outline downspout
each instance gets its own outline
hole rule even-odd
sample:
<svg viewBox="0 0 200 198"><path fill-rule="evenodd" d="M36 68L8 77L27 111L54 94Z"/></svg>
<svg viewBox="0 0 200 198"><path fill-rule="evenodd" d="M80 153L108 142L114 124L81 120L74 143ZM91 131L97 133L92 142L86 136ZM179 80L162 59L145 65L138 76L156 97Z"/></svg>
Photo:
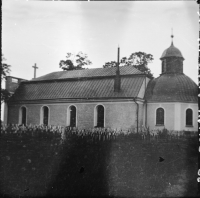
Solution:
<svg viewBox="0 0 200 198"><path fill-rule="evenodd" d="M137 134L138 132L138 119L139 109L139 105L136 101L136 98L134 96L133 100L137 106L136 116L137 118Z"/></svg>
<svg viewBox="0 0 200 198"><path fill-rule="evenodd" d="M145 107L146 105L145 112L145 126L147 129L147 100L145 98ZM145 94L146 92L146 87L147 89L146 84L146 76L145 79ZM144 96L145 96L145 95L144 94Z"/></svg>
<svg viewBox="0 0 200 198"><path fill-rule="evenodd" d="M147 129L147 101L145 99L145 106L146 104L145 113L145 126Z"/></svg>

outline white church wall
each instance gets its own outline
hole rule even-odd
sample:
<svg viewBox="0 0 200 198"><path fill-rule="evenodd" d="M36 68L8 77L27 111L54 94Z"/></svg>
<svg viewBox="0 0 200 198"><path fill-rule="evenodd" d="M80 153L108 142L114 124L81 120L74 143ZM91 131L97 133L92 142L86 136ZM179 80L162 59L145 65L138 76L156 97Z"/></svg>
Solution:
<svg viewBox="0 0 200 198"><path fill-rule="evenodd" d="M174 128L175 119L174 121L175 113L175 111L174 104L166 103L148 103L147 106L147 126L151 129L149 130L157 129L161 129L165 128L169 130L173 130ZM163 108L164 110L164 125L160 126L161 125L156 125L156 110L159 108Z"/></svg>
<svg viewBox="0 0 200 198"><path fill-rule="evenodd" d="M144 104L143 103L139 103L139 107L138 118L138 127L141 128L143 124L144 125L145 125L144 118Z"/></svg>
<svg viewBox="0 0 200 198"><path fill-rule="evenodd" d="M40 124L40 110L43 105L37 104L26 104L22 106L25 106L27 110L27 124L34 124L32 125L38 124L36 125ZM6 123L20 124L20 109L22 105L21 104L19 105L10 105L8 108L8 122Z"/></svg>
<svg viewBox="0 0 200 198"><path fill-rule="evenodd" d="M107 114L106 117L106 127L107 127L120 130L120 129L125 130L136 127L137 123L136 122L136 115L137 107L135 103L131 101L132 102L124 102L105 104Z"/></svg>
<svg viewBox="0 0 200 198"><path fill-rule="evenodd" d="M176 103L174 104L175 108L175 118L174 116L175 121L174 126L174 130L180 131L181 129L181 118L182 120L181 115L181 103Z"/></svg>
<svg viewBox="0 0 200 198"><path fill-rule="evenodd" d="M198 104L192 103L181 103L181 130L192 131L198 131L198 121L197 123L198 117ZM192 109L193 113L193 126L189 127L187 126L186 128L186 111L188 108Z"/></svg>
<svg viewBox="0 0 200 198"><path fill-rule="evenodd" d="M9 106L8 109L8 114L7 114L8 116L7 123L4 124L12 124L10 123L15 124L19 124L19 110L20 106L18 105L11 105L13 106Z"/></svg>
<svg viewBox="0 0 200 198"><path fill-rule="evenodd" d="M77 116L76 123L78 128L83 129L93 128L95 125L95 115L94 110L96 105L103 105L105 109L104 108L105 116L105 127L107 128L127 130L128 129L137 127L136 116L137 108L136 104L132 101L105 102L101 102L79 103L66 103L44 104L25 104L27 111L27 124L37 125L42 123L41 112L41 108L44 106L48 106L49 110L49 125L56 125L67 126L67 109L72 105L76 106ZM19 111L22 104L18 105L13 105L9 106L8 110L8 114L9 118L8 123L19 124ZM138 127L140 127L143 123L143 103L139 102Z"/></svg>
<svg viewBox="0 0 200 198"><path fill-rule="evenodd" d="M77 108L77 124L78 128L86 129L91 128L95 127L94 126L94 112L95 106L99 104L99 105L104 103L78 103L76 104ZM106 117L106 109L104 109L104 114Z"/></svg>
<svg viewBox="0 0 200 198"><path fill-rule="evenodd" d="M58 126L66 125L67 113L67 109L68 105L64 104L49 104L48 106L50 110L50 124L53 125L60 125Z"/></svg>
<svg viewBox="0 0 200 198"><path fill-rule="evenodd" d="M50 125L58 125L67 126L67 108L71 105L75 105L77 109L77 127L82 128L93 128L95 125L95 119L94 110L96 105L101 104L105 107L105 127L116 129L120 129L124 130L137 127L136 116L137 108L136 104L132 101L127 101L125 102L102 102L80 103L71 103L49 104L45 104L50 108L49 117L50 115L49 122ZM151 130L154 129L161 129L165 128L171 130L182 130L197 131L198 127L197 118L198 120L198 105L191 103L147 103L147 126L149 126ZM44 104L25 104L27 111L27 124L40 124L41 117L40 112L41 109ZM19 124L19 112L21 105L12 105L8 107L8 123ZM164 126L156 126L156 109L161 107L165 110ZM138 127L140 128L145 123L144 114L145 112L143 103L139 103ZM186 111L189 107L193 112L193 126L186 126Z"/></svg>
<svg viewBox="0 0 200 198"><path fill-rule="evenodd" d="M163 129L164 127L169 130L175 130L179 131L183 130L190 131L197 131L198 129L198 125L197 121L198 117L198 105L193 103L148 103L147 106L147 126L149 126L151 130L156 129ZM156 109L158 108L161 107L163 108L165 113L164 116L164 125L162 126L156 126ZM188 127L187 125L186 127L186 110L189 108L193 110L193 126Z"/></svg>

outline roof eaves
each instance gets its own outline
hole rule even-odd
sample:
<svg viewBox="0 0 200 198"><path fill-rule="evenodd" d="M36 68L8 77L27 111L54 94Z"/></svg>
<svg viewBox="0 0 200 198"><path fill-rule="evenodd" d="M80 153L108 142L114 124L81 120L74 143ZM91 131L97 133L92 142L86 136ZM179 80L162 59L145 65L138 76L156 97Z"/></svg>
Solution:
<svg viewBox="0 0 200 198"><path fill-rule="evenodd" d="M88 101L106 100L104 101L113 100L111 101L116 100L114 101L121 100L132 100L134 98L138 100L143 100L143 99L136 97L96 97L92 98L58 98L54 99L56 98L50 99L38 99L24 100L20 100L8 101L8 104L12 104L25 103L34 103L51 102L56 103L56 102L60 103L58 102L74 101L81 102L86 101L90 102Z"/></svg>
<svg viewBox="0 0 200 198"><path fill-rule="evenodd" d="M158 100L160 99L156 100L153 100L149 99L151 100L146 100L148 104L149 103L167 103L165 102L170 103L178 102L183 103L197 103L198 101L199 100L193 101L195 100L184 100L178 99L180 100L176 99L178 100L174 99L176 100Z"/></svg>

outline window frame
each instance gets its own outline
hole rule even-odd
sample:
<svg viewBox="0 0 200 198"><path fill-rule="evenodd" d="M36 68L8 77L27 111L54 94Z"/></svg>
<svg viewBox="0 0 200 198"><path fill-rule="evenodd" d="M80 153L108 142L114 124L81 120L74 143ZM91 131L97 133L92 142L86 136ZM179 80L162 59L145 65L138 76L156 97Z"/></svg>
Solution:
<svg viewBox="0 0 200 198"><path fill-rule="evenodd" d="M43 123L44 119L44 107L47 107L48 109L48 125L50 125L50 110L49 106L45 105L44 104L41 108L40 113L40 124L43 125L44 125L44 121Z"/></svg>
<svg viewBox="0 0 200 198"><path fill-rule="evenodd" d="M77 124L77 106L73 104L72 104L70 105L69 105L67 109L67 113L66 126L72 127L70 126L71 122L70 109L73 105L75 107L76 111L76 120L75 127L79 126Z"/></svg>
<svg viewBox="0 0 200 198"><path fill-rule="evenodd" d="M22 121L22 114L23 116L22 112L22 108L25 108L26 110L26 120L25 125L27 125L27 107L24 105L20 107L19 110L19 118L18 122L21 126L23 124Z"/></svg>
<svg viewBox="0 0 200 198"><path fill-rule="evenodd" d="M101 128L105 128L105 123L106 113L106 109L104 105L102 104L97 104L94 108L94 127L98 127L100 126L97 126L98 118L98 106L102 106L104 109L104 115L103 113L104 118L103 123L103 127Z"/></svg>
<svg viewBox="0 0 200 198"><path fill-rule="evenodd" d="M185 126L188 127L193 127L193 109L189 108L188 107L185 111ZM191 121L192 121L191 125L188 125L187 122L187 111L190 110L191 110L192 114L192 118Z"/></svg>
<svg viewBox="0 0 200 198"><path fill-rule="evenodd" d="M155 116L155 125L158 126L165 126L165 109L163 107L159 107L156 109ZM163 123L158 123L157 112L160 108L161 109L163 110Z"/></svg>

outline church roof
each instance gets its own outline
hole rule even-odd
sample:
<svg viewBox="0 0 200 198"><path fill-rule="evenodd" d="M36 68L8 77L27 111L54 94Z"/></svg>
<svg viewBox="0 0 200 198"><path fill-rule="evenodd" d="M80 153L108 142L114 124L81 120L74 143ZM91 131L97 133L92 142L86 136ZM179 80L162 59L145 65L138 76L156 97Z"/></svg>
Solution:
<svg viewBox="0 0 200 198"><path fill-rule="evenodd" d="M115 76L116 74L116 67L111 67L107 68L99 68L89 69L79 70L65 71L53 72L43 76L34 79L31 81L40 81L47 80L60 79L64 79L81 78L100 77ZM120 74L121 76L125 75L140 74L145 74L134 67L132 66L122 66L124 67L120 67Z"/></svg>
<svg viewBox="0 0 200 198"><path fill-rule="evenodd" d="M166 57L180 57L184 59L184 57L182 55L181 51L173 45L173 42L172 42L170 47L165 50L162 55L160 59L162 59Z"/></svg>
<svg viewBox="0 0 200 198"><path fill-rule="evenodd" d="M32 100L58 99L71 99L76 98L74 99L85 98L120 98L137 97L145 77L141 77L125 77L121 78L121 92L114 92L114 78L92 79L87 80L67 81L54 81L46 82L46 81L38 83L21 83L19 87L16 91L11 100L11 101Z"/></svg>
<svg viewBox="0 0 200 198"><path fill-rule="evenodd" d="M70 71L54 72L30 81L22 82L11 98L9 102L38 100L65 99L89 99L112 98L128 98L137 97L140 90L143 82L145 78L145 75L139 75L144 74L133 67L127 66L129 67L120 67L121 81L121 92L114 92L114 81L116 73L116 68L102 68L94 69L78 70Z"/></svg>
<svg viewBox="0 0 200 198"><path fill-rule="evenodd" d="M145 98L148 102L197 102L198 100L198 88L196 84L189 77L184 74L179 74L175 73L177 74L167 74L161 75L161 76L150 81L147 87Z"/></svg>

